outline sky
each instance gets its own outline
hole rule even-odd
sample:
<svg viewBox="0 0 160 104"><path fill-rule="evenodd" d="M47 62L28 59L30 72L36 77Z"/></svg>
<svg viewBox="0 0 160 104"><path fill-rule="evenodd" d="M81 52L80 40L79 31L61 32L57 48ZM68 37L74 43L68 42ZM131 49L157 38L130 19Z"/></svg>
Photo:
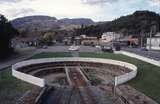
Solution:
<svg viewBox="0 0 160 104"><path fill-rule="evenodd" d="M118 17L130 14L136 11L137 10L146 10L153 11L157 13L160 13L160 0L0 0L0 14L2 14L4 15L10 20L20 17L34 15L46 15L55 17L59 19L64 18L90 18L95 21L109 21L118 18Z"/></svg>

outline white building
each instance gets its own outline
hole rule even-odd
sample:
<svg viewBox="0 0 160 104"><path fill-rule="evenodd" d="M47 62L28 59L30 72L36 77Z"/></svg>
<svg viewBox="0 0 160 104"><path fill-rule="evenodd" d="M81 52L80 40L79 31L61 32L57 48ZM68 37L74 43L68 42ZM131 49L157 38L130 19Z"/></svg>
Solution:
<svg viewBox="0 0 160 104"><path fill-rule="evenodd" d="M119 39L120 38L120 34L113 32L106 32L102 34L101 38L101 42L104 43L108 43L112 41L113 40Z"/></svg>
<svg viewBox="0 0 160 104"><path fill-rule="evenodd" d="M160 33L157 33L155 36L155 37L152 37L151 39L150 38L147 38L147 49L150 49L151 48L152 50L160 50ZM151 45L150 44L151 43ZM151 46L151 47L150 47Z"/></svg>

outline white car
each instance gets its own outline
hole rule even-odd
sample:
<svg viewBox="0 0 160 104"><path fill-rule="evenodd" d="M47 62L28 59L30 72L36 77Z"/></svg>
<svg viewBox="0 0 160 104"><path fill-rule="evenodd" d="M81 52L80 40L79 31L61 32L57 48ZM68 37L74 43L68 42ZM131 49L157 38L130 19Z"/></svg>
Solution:
<svg viewBox="0 0 160 104"><path fill-rule="evenodd" d="M73 51L78 51L79 50L79 46L70 46L68 50Z"/></svg>
<svg viewBox="0 0 160 104"><path fill-rule="evenodd" d="M101 49L101 46L97 45L94 47Z"/></svg>

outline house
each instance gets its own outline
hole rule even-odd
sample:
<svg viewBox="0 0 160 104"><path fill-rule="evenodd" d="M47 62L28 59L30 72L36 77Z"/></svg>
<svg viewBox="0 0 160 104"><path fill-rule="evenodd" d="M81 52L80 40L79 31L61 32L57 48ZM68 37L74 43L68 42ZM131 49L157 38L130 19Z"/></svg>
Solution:
<svg viewBox="0 0 160 104"><path fill-rule="evenodd" d="M71 45L72 41L72 37L64 37L63 41L64 45Z"/></svg>
<svg viewBox="0 0 160 104"><path fill-rule="evenodd" d="M108 43L114 41L112 40L116 40L119 39L121 35L117 33L113 32L106 32L102 34L101 39L101 43L103 44L104 43Z"/></svg>
<svg viewBox="0 0 160 104"><path fill-rule="evenodd" d="M147 38L147 44L146 48L149 49L156 50L160 50L160 32L158 33L153 37L151 38Z"/></svg>
<svg viewBox="0 0 160 104"><path fill-rule="evenodd" d="M84 45L95 45L99 44L99 41L97 37L89 37L85 35L81 35L80 38L81 36L81 44Z"/></svg>
<svg viewBox="0 0 160 104"><path fill-rule="evenodd" d="M73 39L75 40L74 43L76 45L81 45L81 41L82 37L81 36L77 36Z"/></svg>
<svg viewBox="0 0 160 104"><path fill-rule="evenodd" d="M12 39L11 43L13 48L25 48L31 46L37 46L39 42L38 43L38 38L34 37L35 38L31 37L24 38L20 37L14 37L16 38Z"/></svg>
<svg viewBox="0 0 160 104"><path fill-rule="evenodd" d="M123 46L128 46L133 47L138 46L139 42L139 40L137 36L133 35L128 35L130 36L127 36L119 38L118 42Z"/></svg>

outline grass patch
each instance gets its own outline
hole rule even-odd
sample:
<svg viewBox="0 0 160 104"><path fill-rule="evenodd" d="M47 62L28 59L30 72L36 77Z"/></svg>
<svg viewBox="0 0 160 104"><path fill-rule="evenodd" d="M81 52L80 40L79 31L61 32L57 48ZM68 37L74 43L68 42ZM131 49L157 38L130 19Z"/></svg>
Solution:
<svg viewBox="0 0 160 104"><path fill-rule="evenodd" d="M31 85L26 83L21 81L22 80L19 80L15 78L11 75L11 71L10 68L8 68L2 71L0 71L0 104L15 104L15 103L18 99L20 97L28 90L33 86Z"/></svg>
<svg viewBox="0 0 160 104"><path fill-rule="evenodd" d="M160 103L160 89L159 91L160 87L160 67L156 66L146 62L133 58L123 55L118 54L106 53L80 53L80 57L89 57L100 58L104 58L118 60L123 61L136 65L138 68L138 72L137 77L127 83L136 89L142 92L153 99L159 103Z"/></svg>
<svg viewBox="0 0 160 104"><path fill-rule="evenodd" d="M60 57L71 57L72 56L71 53L67 52L42 52L44 53L40 53L35 55L30 58L30 59L34 59L45 58Z"/></svg>

